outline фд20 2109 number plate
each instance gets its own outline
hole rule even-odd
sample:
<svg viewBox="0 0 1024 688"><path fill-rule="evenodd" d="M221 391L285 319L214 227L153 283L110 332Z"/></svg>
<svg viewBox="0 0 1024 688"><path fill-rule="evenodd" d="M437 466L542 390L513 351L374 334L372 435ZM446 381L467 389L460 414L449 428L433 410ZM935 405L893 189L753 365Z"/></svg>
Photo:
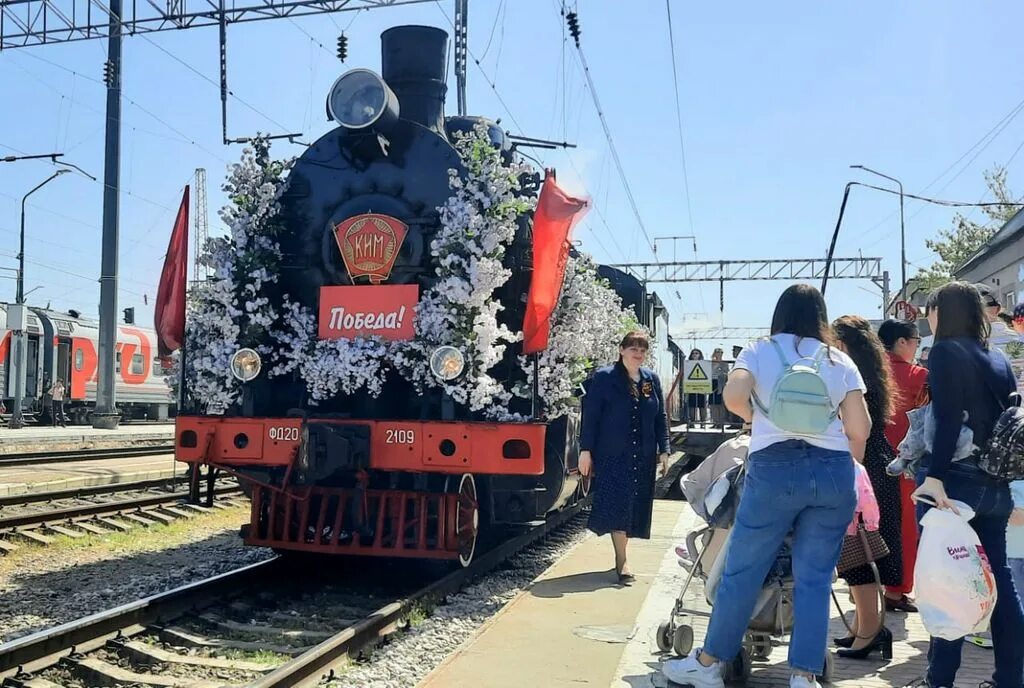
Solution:
<svg viewBox="0 0 1024 688"><path fill-rule="evenodd" d="M403 444L408 445L415 444L416 440L416 435L415 430L411 429L392 428L385 430L385 444Z"/></svg>
<svg viewBox="0 0 1024 688"><path fill-rule="evenodd" d="M298 427L276 426L271 426L268 430L268 438L273 441L298 441L300 438L300 430Z"/></svg>

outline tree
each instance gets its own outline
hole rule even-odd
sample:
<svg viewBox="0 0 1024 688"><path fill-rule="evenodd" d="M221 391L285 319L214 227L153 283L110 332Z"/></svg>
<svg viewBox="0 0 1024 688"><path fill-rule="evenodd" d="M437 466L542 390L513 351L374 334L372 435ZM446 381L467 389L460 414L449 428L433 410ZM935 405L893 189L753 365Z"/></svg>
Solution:
<svg viewBox="0 0 1024 688"><path fill-rule="evenodd" d="M959 212L955 214L951 228L940 230L938 238L926 240L926 246L939 257L930 267L918 273L913 279L926 290L931 290L953 279L956 271L978 252L1004 223L1014 215L1019 207L1017 200L1007 188L1005 167L997 167L983 174L989 190L995 201L1004 205L987 206L982 209L988 219L983 222L974 222Z"/></svg>

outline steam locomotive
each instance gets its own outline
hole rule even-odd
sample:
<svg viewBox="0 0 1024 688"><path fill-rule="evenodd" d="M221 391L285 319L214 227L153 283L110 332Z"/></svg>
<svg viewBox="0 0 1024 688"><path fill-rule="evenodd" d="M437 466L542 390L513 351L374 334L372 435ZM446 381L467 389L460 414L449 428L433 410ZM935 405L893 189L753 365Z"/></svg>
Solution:
<svg viewBox="0 0 1024 688"><path fill-rule="evenodd" d="M418 388L398 376L388 376L383 394L339 394L311 408L302 379L259 375L260 354L249 349L237 352L232 362L247 378L238 407L225 416L179 414L176 421L177 460L235 473L252 493L251 522L242 531L247 543L281 550L450 560L469 565L482 529L534 522L586 495L577 467L578 412L547 422L497 422L484 420L434 387ZM439 279L431 244L441 227L438 209L450 198L449 171L465 176L466 166L452 143L457 134L485 127L489 141L507 159L514 157L514 144L495 122L478 116L444 116L448 35L442 29L402 25L382 33L382 74L358 68L341 75L328 96L327 114L340 125L307 148L292 166L281 203L281 266L275 288L318 313L320 330L357 328L352 309L332 300L338 292L374 303L404 304L376 317L377 326L409 328L419 296ZM529 217L523 216L503 260L513 275L496 295L503 305L499 321L517 330L523 319L533 269ZM523 375L512 346L492 374L511 384ZM460 366L459 352L440 346L430 359L435 375ZM522 193L535 195L542 179L536 175L522 177ZM199 471L194 471L193 491L198 495Z"/></svg>

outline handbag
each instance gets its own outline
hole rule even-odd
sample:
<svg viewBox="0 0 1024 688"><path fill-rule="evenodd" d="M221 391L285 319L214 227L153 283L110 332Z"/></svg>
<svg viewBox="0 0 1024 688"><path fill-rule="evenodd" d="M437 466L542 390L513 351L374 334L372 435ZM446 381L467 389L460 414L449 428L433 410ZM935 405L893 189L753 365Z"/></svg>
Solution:
<svg viewBox="0 0 1024 688"><path fill-rule="evenodd" d="M836 568L839 574L843 574L853 569L873 563L889 555L890 551L879 531L868 531L860 521L855 535L845 535L840 556Z"/></svg>

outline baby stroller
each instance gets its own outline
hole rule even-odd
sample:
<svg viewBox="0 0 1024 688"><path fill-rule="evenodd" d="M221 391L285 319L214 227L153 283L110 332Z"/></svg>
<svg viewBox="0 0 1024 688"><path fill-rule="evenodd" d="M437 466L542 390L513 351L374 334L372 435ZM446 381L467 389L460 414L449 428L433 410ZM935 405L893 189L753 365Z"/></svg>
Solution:
<svg viewBox="0 0 1024 688"><path fill-rule="evenodd" d="M685 656L692 652L694 641L693 617L710 618L710 613L688 606L687 597L694 577L703 581L705 598L712 606L723 571L733 523L741 494L749 436L740 436L724 443L695 470L682 478L682 489L690 505L708 525L688 534L685 545L676 548L681 564L689 573L675 601L668 620L659 625L656 639L659 650ZM774 647L782 645L793 626L793 580L790 541L788 537L779 552L763 586L743 641L741 652L726 668L725 681L745 683L752 673L753 661L767 661ZM833 674L833 659L831 653L826 653L824 669L818 680L829 683Z"/></svg>

